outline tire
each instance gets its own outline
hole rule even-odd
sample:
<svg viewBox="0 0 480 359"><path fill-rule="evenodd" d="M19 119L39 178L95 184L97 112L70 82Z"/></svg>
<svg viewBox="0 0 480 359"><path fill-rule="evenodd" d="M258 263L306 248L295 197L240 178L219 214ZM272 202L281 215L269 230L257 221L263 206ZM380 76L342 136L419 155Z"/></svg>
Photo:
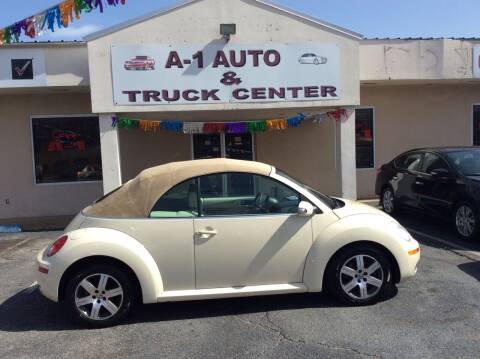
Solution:
<svg viewBox="0 0 480 359"><path fill-rule="evenodd" d="M387 187L382 191L380 201L381 206L385 213L392 215L396 213L395 196L393 189L391 187Z"/></svg>
<svg viewBox="0 0 480 359"><path fill-rule="evenodd" d="M84 268L75 274L69 281L66 289L65 304L67 309L73 318L83 326L95 328L108 327L116 324L126 317L130 312L134 304L134 287L131 278L122 270L112 265L101 265L99 264Z"/></svg>
<svg viewBox="0 0 480 359"><path fill-rule="evenodd" d="M337 254L332 260L329 265L326 272L327 277L325 278L327 286L330 292L335 298L348 305L352 305L356 306L373 304L387 297L393 292L394 286L394 281L392 273L392 265L388 258L383 251L374 247L362 245L346 249ZM363 268L359 260L360 256L363 263Z"/></svg>
<svg viewBox="0 0 480 359"><path fill-rule="evenodd" d="M458 237L463 240L470 242L476 240L478 237L479 228L480 228L477 210L470 202L460 202L454 207L453 216L453 223Z"/></svg>
<svg viewBox="0 0 480 359"><path fill-rule="evenodd" d="M320 63L318 59L319 58L315 58L314 60L314 64L317 65L321 64Z"/></svg>

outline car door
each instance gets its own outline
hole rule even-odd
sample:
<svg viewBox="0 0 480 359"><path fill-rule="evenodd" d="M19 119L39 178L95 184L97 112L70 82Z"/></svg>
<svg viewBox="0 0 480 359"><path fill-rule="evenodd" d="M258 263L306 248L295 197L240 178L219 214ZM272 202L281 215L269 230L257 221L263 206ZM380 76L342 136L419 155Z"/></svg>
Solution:
<svg viewBox="0 0 480 359"><path fill-rule="evenodd" d="M199 178L199 192L200 216L194 219L196 287L198 289L292 283L302 283L305 260L312 244L312 234L311 217L303 217L296 214L301 197L296 191L272 178L246 173L222 173Z"/></svg>
<svg viewBox="0 0 480 359"><path fill-rule="evenodd" d="M149 218L114 221L114 228L130 235L140 241L151 254L159 269L165 291L182 290L191 290L195 288L194 248L193 237L193 218L198 215L198 202L196 180L192 179L178 184L161 196L150 211Z"/></svg>
<svg viewBox="0 0 480 359"><path fill-rule="evenodd" d="M421 169L417 175L415 182L419 199L419 207L431 214L438 216L446 216L452 204L452 195L455 188L455 181L450 167L446 161L439 155L431 152L426 152L422 164Z"/></svg>
<svg viewBox="0 0 480 359"><path fill-rule="evenodd" d="M399 157L395 162L396 172L390 181L390 183L394 191L396 200L399 203L405 206L416 208L418 207L418 197L416 184L415 184L417 175L421 164L423 155L422 152L411 152Z"/></svg>

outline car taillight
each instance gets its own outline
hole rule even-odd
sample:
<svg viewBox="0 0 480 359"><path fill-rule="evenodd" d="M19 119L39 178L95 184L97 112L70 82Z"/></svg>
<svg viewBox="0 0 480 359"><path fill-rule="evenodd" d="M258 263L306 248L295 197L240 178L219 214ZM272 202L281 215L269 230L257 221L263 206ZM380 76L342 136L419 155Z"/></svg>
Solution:
<svg viewBox="0 0 480 359"><path fill-rule="evenodd" d="M46 255L48 257L50 257L58 253L65 244L68 239L68 236L66 235L59 237L47 250Z"/></svg>

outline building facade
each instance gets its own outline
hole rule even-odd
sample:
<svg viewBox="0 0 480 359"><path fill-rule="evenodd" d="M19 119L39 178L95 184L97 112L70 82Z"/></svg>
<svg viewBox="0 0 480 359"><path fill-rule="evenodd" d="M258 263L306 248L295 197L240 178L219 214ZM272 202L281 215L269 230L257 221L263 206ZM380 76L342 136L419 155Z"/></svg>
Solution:
<svg viewBox="0 0 480 359"><path fill-rule="evenodd" d="M0 221L4 223L60 223L97 198L137 175L143 169L168 162L211 157L229 157L271 163L314 188L331 195L352 198L373 198L376 168L404 151L415 147L479 144L480 88L477 47L480 42L474 39L431 39L368 40L353 32L261 0L197 0L186 2L88 37L85 42L63 43L19 43L0 48L0 167ZM197 123L249 123L260 120L292 118L299 115L307 116L300 126L274 131L240 133L224 131L195 131ZM184 131L144 131L139 128L126 129L112 126L112 118L182 123Z"/></svg>

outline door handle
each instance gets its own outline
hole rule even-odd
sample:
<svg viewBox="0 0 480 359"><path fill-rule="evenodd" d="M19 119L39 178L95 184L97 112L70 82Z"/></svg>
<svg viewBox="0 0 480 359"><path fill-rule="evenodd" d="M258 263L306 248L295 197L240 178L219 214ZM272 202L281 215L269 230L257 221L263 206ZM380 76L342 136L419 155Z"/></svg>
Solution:
<svg viewBox="0 0 480 359"><path fill-rule="evenodd" d="M204 228L206 229L198 230L199 231L195 232L195 236L200 239L206 239L210 238L214 236L218 233L216 230L209 228Z"/></svg>
<svg viewBox="0 0 480 359"><path fill-rule="evenodd" d="M397 180L398 178L398 176L393 176L393 180Z"/></svg>
<svg viewBox="0 0 480 359"><path fill-rule="evenodd" d="M416 181L415 184L421 186L425 185L424 184L424 183L420 181Z"/></svg>

